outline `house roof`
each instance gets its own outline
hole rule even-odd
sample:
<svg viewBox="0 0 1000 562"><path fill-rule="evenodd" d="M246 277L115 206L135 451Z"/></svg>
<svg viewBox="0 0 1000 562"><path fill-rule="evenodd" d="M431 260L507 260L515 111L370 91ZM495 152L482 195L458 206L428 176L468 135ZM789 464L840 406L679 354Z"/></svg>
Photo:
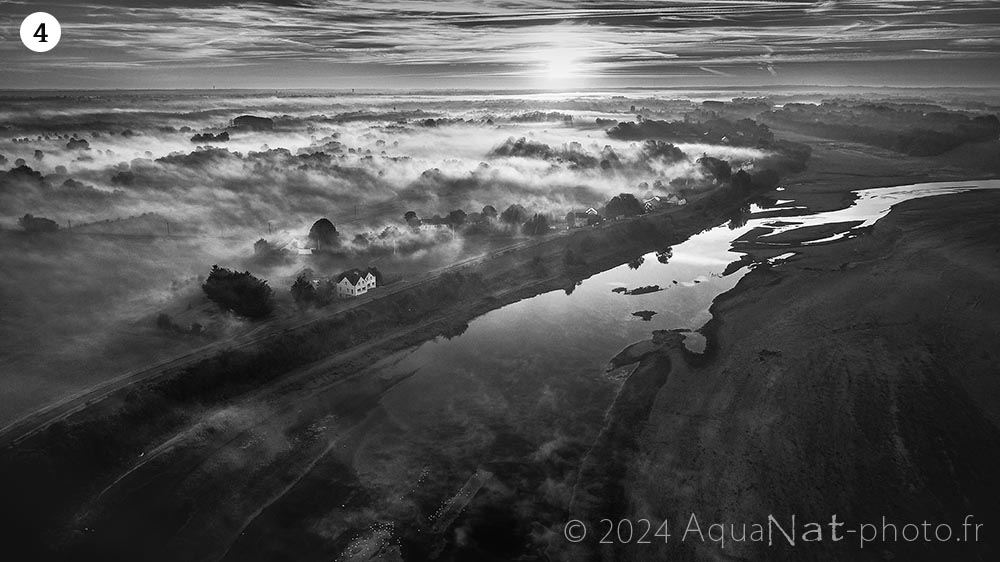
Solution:
<svg viewBox="0 0 1000 562"><path fill-rule="evenodd" d="M363 270L356 268L351 269L343 272L337 276L336 282L339 283L346 278L351 285L358 285L360 280L370 274L374 275L371 268Z"/></svg>

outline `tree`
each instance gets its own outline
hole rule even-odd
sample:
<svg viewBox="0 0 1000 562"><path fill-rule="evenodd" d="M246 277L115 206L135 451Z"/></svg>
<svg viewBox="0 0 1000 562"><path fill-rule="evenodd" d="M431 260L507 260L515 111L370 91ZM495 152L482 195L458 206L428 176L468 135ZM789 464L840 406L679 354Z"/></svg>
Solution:
<svg viewBox="0 0 1000 562"><path fill-rule="evenodd" d="M315 288L304 273L298 276L291 287L290 291L297 305L304 308L313 304L316 302L317 294Z"/></svg>
<svg viewBox="0 0 1000 562"><path fill-rule="evenodd" d="M18 223L27 233L53 232L58 230L59 228L58 224L50 219L39 217L35 217L31 214L27 214L18 219Z"/></svg>
<svg viewBox="0 0 1000 562"><path fill-rule="evenodd" d="M680 149L671 143L658 140L646 140L641 149L647 158L658 158L668 162L677 162L686 158L685 153Z"/></svg>
<svg viewBox="0 0 1000 562"><path fill-rule="evenodd" d="M421 225L421 220L415 211L411 210L405 213L403 218L408 225L412 227L416 227Z"/></svg>
<svg viewBox="0 0 1000 562"><path fill-rule="evenodd" d="M249 318L261 318L271 313L273 309L272 299L273 291L267 284L267 280L262 280L252 275L249 271L239 272L213 265L211 272L202 287L207 297L225 309Z"/></svg>
<svg viewBox="0 0 1000 562"><path fill-rule="evenodd" d="M620 216L634 216L642 214L644 210L642 203L633 195L629 193L622 193L617 196L613 197L606 207L606 217L613 218Z"/></svg>
<svg viewBox="0 0 1000 562"><path fill-rule="evenodd" d="M466 221L467 215L463 210L459 209L450 212L447 218L448 224L453 228L463 225Z"/></svg>
<svg viewBox="0 0 1000 562"><path fill-rule="evenodd" d="M734 211L729 216L728 229L735 230L741 228L746 225L751 215L750 204L746 204Z"/></svg>
<svg viewBox="0 0 1000 562"><path fill-rule="evenodd" d="M331 250L335 248L339 245L339 234L333 223L328 218L321 218L314 223L309 232L308 236L316 245L316 250Z"/></svg>
<svg viewBox="0 0 1000 562"><path fill-rule="evenodd" d="M731 167L729 163L723 160L705 155L698 159L697 162L703 170L712 176L717 182L724 182L729 180L732 174Z"/></svg>
<svg viewBox="0 0 1000 562"><path fill-rule="evenodd" d="M136 177L134 172L130 171L121 171L112 176L111 181L112 184L117 185L130 186L134 184Z"/></svg>
<svg viewBox="0 0 1000 562"><path fill-rule="evenodd" d="M547 233L549 229L548 221L545 215L541 214L535 214L532 218L525 222L522 229L525 234L532 235L541 235Z"/></svg>
<svg viewBox="0 0 1000 562"><path fill-rule="evenodd" d="M89 142L84 139L71 138L67 144L66 143L66 148L70 150L89 150Z"/></svg>
<svg viewBox="0 0 1000 562"><path fill-rule="evenodd" d="M740 191L750 191L753 186L753 182L750 173L742 169L740 169L737 173L732 176L730 181L733 188Z"/></svg>
<svg viewBox="0 0 1000 562"><path fill-rule="evenodd" d="M491 205L485 205L482 210L482 215L487 218L492 219L496 219L498 215L497 210Z"/></svg>
<svg viewBox="0 0 1000 562"><path fill-rule="evenodd" d="M501 213L500 218L501 221L507 224L514 225L522 225L528 218L528 212L524 207L518 204L511 204L506 210Z"/></svg>

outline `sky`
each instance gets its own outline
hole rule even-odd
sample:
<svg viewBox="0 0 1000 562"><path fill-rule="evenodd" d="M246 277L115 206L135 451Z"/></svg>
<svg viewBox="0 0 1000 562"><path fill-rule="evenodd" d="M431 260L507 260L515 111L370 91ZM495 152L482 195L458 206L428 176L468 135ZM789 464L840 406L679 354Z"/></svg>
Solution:
<svg viewBox="0 0 1000 562"><path fill-rule="evenodd" d="M276 0L264 1L152 0L0 0L0 89L168 89L172 88L341 89L520 89L561 90L590 88L795 85L870 86L1000 86L1000 1L725 1L721 0L632 2L539 0L475 1ZM20 20L34 11L48 11L62 22L60 45L46 53L33 53L19 42Z"/></svg>

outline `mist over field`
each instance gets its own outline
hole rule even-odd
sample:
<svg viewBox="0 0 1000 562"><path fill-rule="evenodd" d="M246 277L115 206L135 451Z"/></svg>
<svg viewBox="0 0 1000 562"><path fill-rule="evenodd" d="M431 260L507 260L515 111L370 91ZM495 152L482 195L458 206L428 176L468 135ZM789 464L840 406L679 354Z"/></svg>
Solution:
<svg viewBox="0 0 1000 562"><path fill-rule="evenodd" d="M340 222L358 219L373 225L411 208L428 216L461 208L468 210L519 203L538 212L564 213L571 208L601 204L612 196L639 183L699 176L694 160L704 154L750 162L763 153L717 146L682 145L686 158L669 162L643 152L641 144L610 139L596 120L632 120L631 103L594 100L574 104L510 102L493 107L441 98L415 103L392 98L364 100L319 97L290 100L268 96L227 99L146 100L112 97L106 101L126 107L107 107L101 95L90 104L88 98L30 100L31 109L9 111L0 150L10 168L20 158L37 173L8 174L4 181L2 219L7 223L26 212L51 217L62 225L120 218L148 212L163 214L177 229L210 234L267 232L267 227L301 230L320 212ZM274 119L274 130L258 131L230 128L231 120L245 113ZM553 154L524 151L503 157L494 151L508 139L522 139ZM194 135L227 132L227 141L192 142ZM568 143L578 143L578 159L565 158ZM621 160L609 169L599 167L609 153Z"/></svg>
<svg viewBox="0 0 1000 562"><path fill-rule="evenodd" d="M200 285L212 264L255 270L283 297L292 276L307 265L325 274L374 261L360 246L373 241L410 250L397 258L441 266L466 253L464 238L436 230L409 230L401 217L410 209L426 219L460 209L473 214L489 204L501 211L514 203L557 219L569 211L601 206L621 191L670 193L670 181L706 179L696 160L706 153L751 168L766 150L681 142L669 157L639 142L611 139L604 130L645 110L647 116L675 119L698 104L689 100L615 99L608 95L500 97L449 95L402 96L388 95L149 92L145 93L5 94L0 118L0 226L6 231L0 285L4 293L3 362L11 377L3 401L7 415L90 382L107 377L191 343L172 341L153 330L153 316L166 310L206 324ZM337 226L347 257L322 265L300 258L253 262L253 243L262 237L277 246L304 239L314 221L327 216ZM61 228L54 234L26 235L17 222L27 214L52 220ZM241 114L269 118L274 127L256 128L232 126ZM210 330L219 338L244 321L215 317Z"/></svg>
<svg viewBox="0 0 1000 562"><path fill-rule="evenodd" d="M953 98L938 93L933 104L896 91L891 112L867 106L869 98L834 97L831 91L786 90L760 94L726 91L547 94L258 92L116 92L6 93L0 112L0 220L4 242L0 286L6 296L1 335L4 364L16 381L2 399L12 417L19 409L192 345L155 331L154 318L165 311L179 318L177 326L202 325L209 340L251 329L245 322L207 306L199 288L212 264L252 271L268 280L280 299L288 299L288 285L305 268L327 277L347 268L376 264L394 274L438 268L488 249L492 238L521 239L521 230L482 221L481 209L520 206L528 218L538 213L559 229L567 212L601 209L619 192L644 198L692 193L728 182L730 172L785 174L803 169L810 150L774 136L765 123L866 135L864 127L844 128L843 122L885 119L885 130L930 126L962 133L957 137L872 133L867 141L904 150L936 150L993 133L988 94L973 89ZM312 224L325 216L339 232L339 253L326 259L255 251L254 242L263 239L275 250L303 247ZM25 233L21 221L27 215L50 220L56 233ZM426 226L412 229L402 217L411 210ZM466 212L471 226L456 228L452 212ZM829 126L813 116L833 117Z"/></svg>

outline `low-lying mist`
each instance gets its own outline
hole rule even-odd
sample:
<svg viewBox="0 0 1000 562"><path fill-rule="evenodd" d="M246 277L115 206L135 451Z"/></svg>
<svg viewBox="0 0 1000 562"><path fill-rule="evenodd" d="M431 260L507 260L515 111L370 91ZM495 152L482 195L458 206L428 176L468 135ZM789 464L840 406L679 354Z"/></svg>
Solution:
<svg viewBox="0 0 1000 562"><path fill-rule="evenodd" d="M326 275L392 257L391 267L413 271L443 266L484 246L435 219L460 210L471 216L490 206L499 211L516 204L558 223L568 212L603 207L613 196L627 191L640 198L710 188L719 182L704 162L717 160L752 173L804 166L809 148L775 139L765 126L745 120L775 109L771 102L758 98L728 103L591 94L572 97L543 96L415 95L149 92L145 93L5 94L0 116L0 278L3 307L0 328L0 365L7 374L0 407L7 419L71 390L248 328L245 322L214 311L210 328L199 334L157 332L154 318L167 310L178 326L204 322L209 310L199 287L212 265L250 270L269 280L277 295L287 299L290 281L307 266ZM254 243L263 239L274 248L299 248L314 222L325 216L336 225L342 245L336 257L320 259L287 252L272 260L255 255ZM402 218L409 210L436 228L413 228ZM491 235L523 236L515 229L486 231ZM23 229L26 214L50 221L29 221L33 228Z"/></svg>

